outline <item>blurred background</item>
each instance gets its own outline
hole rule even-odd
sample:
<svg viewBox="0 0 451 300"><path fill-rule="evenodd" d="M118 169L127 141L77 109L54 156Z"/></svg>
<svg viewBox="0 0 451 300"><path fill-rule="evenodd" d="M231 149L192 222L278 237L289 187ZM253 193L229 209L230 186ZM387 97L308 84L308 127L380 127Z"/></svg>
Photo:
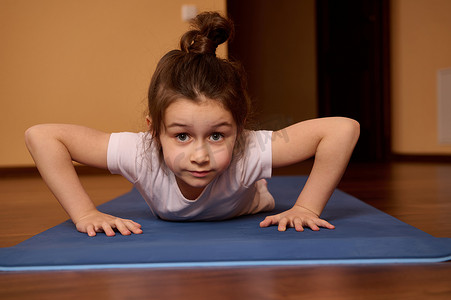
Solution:
<svg viewBox="0 0 451 300"><path fill-rule="evenodd" d="M254 100L260 126L269 129L277 129L295 122L318 117L337 115L352 117L361 123L362 134L353 159L361 161L385 161L399 157L433 157L446 160L451 157L451 42L451 1L447 0L211 0L193 0L189 2L174 0L135 0L131 1L109 0L0 0L0 135L2 139L0 150L0 168L29 167L34 165L23 143L23 132L33 124L58 122L80 124L106 131L144 131L147 88L156 63L168 51L178 47L179 37L190 27L182 12L214 10L229 15L236 23L236 37L230 44L219 47L218 55L242 61L248 73L250 93Z"/></svg>

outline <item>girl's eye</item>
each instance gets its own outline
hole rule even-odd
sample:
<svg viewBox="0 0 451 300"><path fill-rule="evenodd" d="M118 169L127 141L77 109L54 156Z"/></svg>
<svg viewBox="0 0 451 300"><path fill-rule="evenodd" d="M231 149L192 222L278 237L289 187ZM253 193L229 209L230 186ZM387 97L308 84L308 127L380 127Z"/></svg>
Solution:
<svg viewBox="0 0 451 300"><path fill-rule="evenodd" d="M181 134L177 134L176 137L178 141L185 142L189 139L189 136L185 133L179 133Z"/></svg>
<svg viewBox="0 0 451 300"><path fill-rule="evenodd" d="M219 133L213 133L210 137L211 140L214 141L220 141L224 138L223 134Z"/></svg>

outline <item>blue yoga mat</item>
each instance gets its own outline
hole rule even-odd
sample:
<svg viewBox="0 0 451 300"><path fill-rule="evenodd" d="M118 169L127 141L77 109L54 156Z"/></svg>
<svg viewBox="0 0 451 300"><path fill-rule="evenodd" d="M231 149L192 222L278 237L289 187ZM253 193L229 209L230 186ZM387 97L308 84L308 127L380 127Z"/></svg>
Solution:
<svg viewBox="0 0 451 300"><path fill-rule="evenodd" d="M128 193L100 206L101 211L122 217L132 219L142 224L144 233L139 235L107 237L102 233L93 238L78 232L69 220L33 237L13 247L0 248L0 271L126 268L230 266L291 265L381 263L406 263L437 262L451 260L451 238L436 238L426 233L384 213L339 190L335 191L324 211L322 216L337 227L333 230L321 229L318 233L307 229L303 232L297 232L291 228L284 232L278 232L276 227L260 228L259 223L268 213L241 217L225 221L211 222L170 222L157 219L150 212L146 204L137 191L133 189ZM294 177L274 177L268 181L268 186L276 201L275 211L279 212L291 207L306 181L304 175Z"/></svg>

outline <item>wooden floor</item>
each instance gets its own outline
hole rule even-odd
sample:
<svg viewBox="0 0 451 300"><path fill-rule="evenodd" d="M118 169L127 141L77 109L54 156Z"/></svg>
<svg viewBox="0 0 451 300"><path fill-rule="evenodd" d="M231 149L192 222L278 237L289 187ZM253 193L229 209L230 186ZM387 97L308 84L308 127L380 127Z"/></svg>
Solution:
<svg viewBox="0 0 451 300"><path fill-rule="evenodd" d="M224 299L298 299L302 297L316 299L451 299L451 263L400 265L361 265L227 268L162 269L44 272L20 272L0 273L0 299ZM351 164L341 183L339 188L415 227L419 228L437 237L451 237L451 164L398 162L385 164ZM46 229L56 225L67 218L39 177L3 173L0 179L0 247L12 246ZM120 177L101 174L81 175L86 188L96 203L100 204L129 190L132 186ZM291 168L278 171L277 174L305 174L309 164L303 164L297 169Z"/></svg>

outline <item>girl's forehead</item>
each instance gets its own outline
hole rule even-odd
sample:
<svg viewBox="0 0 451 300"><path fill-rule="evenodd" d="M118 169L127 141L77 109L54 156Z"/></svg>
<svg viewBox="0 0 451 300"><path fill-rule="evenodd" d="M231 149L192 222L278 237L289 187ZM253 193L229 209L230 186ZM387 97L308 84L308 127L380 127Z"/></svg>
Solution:
<svg viewBox="0 0 451 300"><path fill-rule="evenodd" d="M166 110L172 107L172 109L177 108L192 108L194 109L195 107L200 108L216 108L220 109L227 110L222 103L221 100L213 99L202 96L201 96L195 100L184 98L178 98L173 101L169 105L166 109Z"/></svg>
<svg viewBox="0 0 451 300"><path fill-rule="evenodd" d="M193 101L188 99L180 98L169 105L166 109L164 116L164 121L166 126L174 123L177 124L187 125L204 124L208 124L229 123L235 126L235 121L230 111L225 108L222 103L216 100L206 98L199 101Z"/></svg>

